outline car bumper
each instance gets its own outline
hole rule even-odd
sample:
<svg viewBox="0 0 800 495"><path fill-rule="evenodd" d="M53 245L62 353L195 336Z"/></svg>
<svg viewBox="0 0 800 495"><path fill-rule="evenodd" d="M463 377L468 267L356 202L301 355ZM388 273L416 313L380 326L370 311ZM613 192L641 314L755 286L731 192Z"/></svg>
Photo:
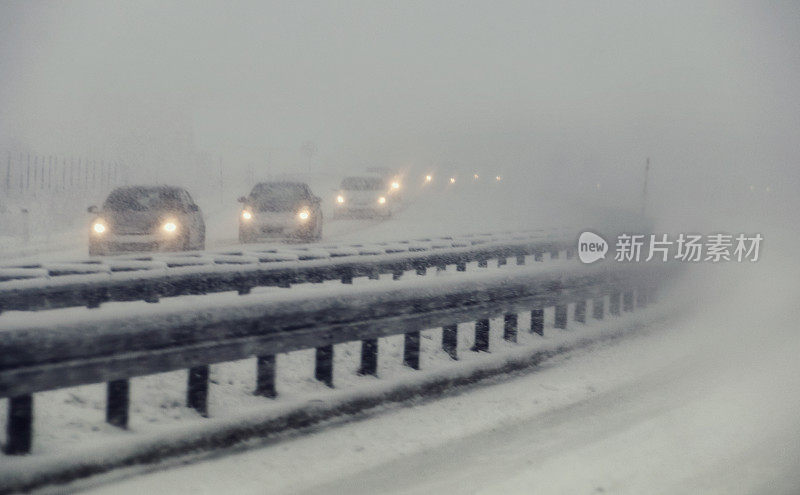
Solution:
<svg viewBox="0 0 800 495"><path fill-rule="evenodd" d="M301 221L294 218L286 218L276 217L274 218L255 218L248 221L240 221L239 228L241 237L252 239L274 239L298 237L307 235L314 224L314 220L310 218L306 221Z"/></svg>
<svg viewBox="0 0 800 495"><path fill-rule="evenodd" d="M144 234L130 235L112 234L101 237L95 236L90 237L90 252L93 254L106 254L130 252L143 252L176 251L181 250L183 246L181 240L178 236L148 235Z"/></svg>
<svg viewBox="0 0 800 495"><path fill-rule="evenodd" d="M371 217L388 215L390 211L389 205L379 205L375 206L371 205L349 205L345 206L336 206L334 211L337 216L362 216Z"/></svg>

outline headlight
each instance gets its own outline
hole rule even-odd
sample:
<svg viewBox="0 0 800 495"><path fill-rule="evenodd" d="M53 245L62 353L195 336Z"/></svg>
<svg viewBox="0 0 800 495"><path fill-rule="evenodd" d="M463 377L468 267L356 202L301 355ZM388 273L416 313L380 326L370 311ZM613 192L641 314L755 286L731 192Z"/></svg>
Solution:
<svg viewBox="0 0 800 495"><path fill-rule="evenodd" d="M400 183L397 181L393 181L391 184L391 189L394 190L398 190L400 187Z"/></svg>
<svg viewBox="0 0 800 495"><path fill-rule="evenodd" d="M298 213L298 217L303 221L307 220L310 216L310 214L308 211L304 210Z"/></svg>
<svg viewBox="0 0 800 495"><path fill-rule="evenodd" d="M502 180L502 176L498 175L497 177L496 175L496 181L498 181L498 182Z"/></svg>
<svg viewBox="0 0 800 495"><path fill-rule="evenodd" d="M342 195L338 195L336 199L337 203L342 204L343 204L345 200L343 196Z"/></svg>
<svg viewBox="0 0 800 495"><path fill-rule="evenodd" d="M384 197L379 197L378 199L378 203L381 204L385 204L386 202L386 198Z"/></svg>
<svg viewBox="0 0 800 495"><path fill-rule="evenodd" d="M426 175L425 178L425 182L431 182L432 180L432 176L430 175Z"/></svg>
<svg viewBox="0 0 800 495"><path fill-rule="evenodd" d="M478 174L474 174L473 177L475 180L479 179L479 175Z"/></svg>
<svg viewBox="0 0 800 495"><path fill-rule="evenodd" d="M252 213L246 210L242 212L242 217L244 220L248 220L252 219Z"/></svg>
<svg viewBox="0 0 800 495"><path fill-rule="evenodd" d="M452 176L449 180L449 181L451 184L455 183L456 179L453 177Z"/></svg>
<svg viewBox="0 0 800 495"><path fill-rule="evenodd" d="M101 222L97 222L93 224L92 229L96 234L103 234L106 230L106 226Z"/></svg>
<svg viewBox="0 0 800 495"><path fill-rule="evenodd" d="M171 233L176 231L177 227L176 223L172 222L166 222L162 227L164 231Z"/></svg>

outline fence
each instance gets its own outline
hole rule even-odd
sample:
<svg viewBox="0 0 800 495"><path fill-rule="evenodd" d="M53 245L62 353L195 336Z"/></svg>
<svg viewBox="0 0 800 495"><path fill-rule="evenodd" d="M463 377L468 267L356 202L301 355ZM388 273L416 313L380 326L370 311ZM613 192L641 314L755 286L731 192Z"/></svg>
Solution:
<svg viewBox="0 0 800 495"><path fill-rule="evenodd" d="M42 192L54 192L76 190L93 190L104 189L124 183L128 167L122 162L60 156L7 152L0 177L0 181L7 196L16 197L30 197Z"/></svg>
<svg viewBox="0 0 800 495"><path fill-rule="evenodd" d="M585 322L590 300L593 318L602 318L607 297L611 314L634 310L634 302L644 306L652 297L653 288L668 275L669 264L584 266L576 263L565 271L563 265L533 267L441 279L420 279L411 284L353 287L347 294L307 296L291 290L276 299L275 295L250 295L235 304L203 301L200 306L148 315L135 308L100 310L75 317L73 321L54 323L43 313L34 314L24 327L2 329L4 337L0 343L0 397L9 397L6 454L29 453L32 437L33 393L91 383L107 382L106 421L124 429L128 423L129 381L133 377L188 368L187 405L206 416L210 364L257 356L255 394L275 398L275 355L301 349L316 349L315 378L332 387L334 343L362 341L360 374L376 374L378 338L392 335L405 334L403 361L408 368L419 369L420 330L443 327L441 347L454 359L458 357L457 339L458 323L476 321L473 352L489 351L489 318L504 317L503 339L516 342L518 313L531 310L531 332L542 334L544 307L555 306L555 328L567 328L567 305L575 303L574 320Z"/></svg>
<svg viewBox="0 0 800 495"><path fill-rule="evenodd" d="M547 252L556 257L573 244L571 240L545 240L543 234L528 233L499 239L495 236L479 236L366 246L344 246L295 251L291 253L257 249L222 253L152 255L128 258L0 268L0 312L11 310L37 310L75 306L98 307L102 302L143 300L149 302L158 302L159 298L230 291L246 294L254 287L265 286L288 287L293 284L322 282L328 280L351 281L354 276L374 278L390 273L398 280L407 269L422 273L431 268L442 270L453 264L458 271L465 271L467 263L476 261L483 267L492 259L503 265L508 258L515 258L518 264L524 264L527 254L540 261Z"/></svg>

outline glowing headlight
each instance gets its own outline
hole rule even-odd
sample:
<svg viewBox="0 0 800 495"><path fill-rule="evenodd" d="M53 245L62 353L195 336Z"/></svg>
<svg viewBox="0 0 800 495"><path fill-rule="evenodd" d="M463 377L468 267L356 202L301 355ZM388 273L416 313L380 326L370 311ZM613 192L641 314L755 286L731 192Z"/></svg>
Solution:
<svg viewBox="0 0 800 495"><path fill-rule="evenodd" d="M171 233L176 231L177 227L177 225L173 222L167 222L163 225L163 229L167 232Z"/></svg>
<svg viewBox="0 0 800 495"><path fill-rule="evenodd" d="M502 177L498 175L497 177L496 175L496 181L501 181L502 179Z"/></svg>
<svg viewBox="0 0 800 495"><path fill-rule="evenodd" d="M449 180L449 181L451 184L455 183L456 179L453 177L452 176Z"/></svg>
<svg viewBox="0 0 800 495"><path fill-rule="evenodd" d="M476 181L479 177L479 175L478 174L474 174L473 177Z"/></svg>
<svg viewBox="0 0 800 495"><path fill-rule="evenodd" d="M400 183L397 181L393 181L391 184L391 189L396 190L400 188Z"/></svg>
<svg viewBox="0 0 800 495"><path fill-rule="evenodd" d="M246 210L242 212L242 217L244 220L248 220L252 219L252 213Z"/></svg>
<svg viewBox="0 0 800 495"><path fill-rule="evenodd" d="M304 210L304 211L299 212L298 215L299 218L304 221L307 220L310 216L309 212Z"/></svg>
<svg viewBox="0 0 800 495"><path fill-rule="evenodd" d="M93 226L92 228L94 232L98 234L102 234L106 231L106 227L103 223L99 222L96 222Z"/></svg>
<svg viewBox="0 0 800 495"><path fill-rule="evenodd" d="M386 202L386 198L384 197L379 197L378 202L380 204L385 204Z"/></svg>
<svg viewBox="0 0 800 495"><path fill-rule="evenodd" d="M344 197L342 195L338 195L336 199L337 203L342 204L345 202Z"/></svg>
<svg viewBox="0 0 800 495"><path fill-rule="evenodd" d="M432 180L432 176L430 175L426 175L425 178L425 182L431 182Z"/></svg>

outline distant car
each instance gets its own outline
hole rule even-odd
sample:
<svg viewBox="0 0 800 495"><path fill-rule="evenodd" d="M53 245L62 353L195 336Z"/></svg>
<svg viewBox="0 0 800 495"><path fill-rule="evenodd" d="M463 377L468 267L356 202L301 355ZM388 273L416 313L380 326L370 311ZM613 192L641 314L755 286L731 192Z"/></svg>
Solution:
<svg viewBox="0 0 800 495"><path fill-rule="evenodd" d="M334 217L355 216L382 217L386 218L391 216L393 207L398 199L397 191L401 185L396 181L388 181L384 178L364 176L365 177L345 177L342 181L336 199L334 213Z"/></svg>
<svg viewBox="0 0 800 495"><path fill-rule="evenodd" d="M106 199L101 210L94 206L89 207L88 211L96 215L91 223L89 231L89 255L99 255L133 251L170 251L201 250L205 248L205 224L200 210L186 190L182 188L169 186L128 186L114 189Z"/></svg>
<svg viewBox="0 0 800 495"><path fill-rule="evenodd" d="M243 206L239 218L239 238L242 243L256 242L260 239L279 238L296 238L306 241L320 240L322 236L323 220L320 198L314 195L307 184L299 182L279 182L265 182L255 185L248 196L239 198Z"/></svg>

